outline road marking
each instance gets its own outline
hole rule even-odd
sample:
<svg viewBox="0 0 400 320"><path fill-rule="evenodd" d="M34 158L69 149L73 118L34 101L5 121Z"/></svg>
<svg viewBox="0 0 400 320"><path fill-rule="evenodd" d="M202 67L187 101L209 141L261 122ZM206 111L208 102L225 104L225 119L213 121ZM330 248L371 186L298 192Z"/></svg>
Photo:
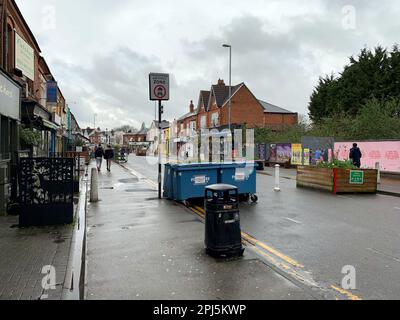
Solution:
<svg viewBox="0 0 400 320"><path fill-rule="evenodd" d="M301 224L303 223L296 220L289 218L285 218L283 219L288 220L297 224Z"/></svg>
<svg viewBox="0 0 400 320"><path fill-rule="evenodd" d="M345 196L339 195L336 197L349 200L355 200L355 199L348 196Z"/></svg>
<svg viewBox="0 0 400 320"><path fill-rule="evenodd" d="M346 296L351 300L358 301L358 300L362 300L361 298L355 295L348 291L341 288L339 288L333 285L331 285L331 288L340 293Z"/></svg>
<svg viewBox="0 0 400 320"><path fill-rule="evenodd" d="M287 256L275 249L258 240L242 231L242 236L251 243L260 247L280 258L286 262L298 268L303 268L305 267L293 259Z"/></svg>
<svg viewBox="0 0 400 320"><path fill-rule="evenodd" d="M154 181L141 174L135 170L127 167L121 164L119 164L119 165L127 170L132 174L138 178L139 180L143 180L144 181L156 189L158 189L158 184Z"/></svg>
<svg viewBox="0 0 400 320"><path fill-rule="evenodd" d="M395 208L393 209L400 210L400 207L393 207Z"/></svg>

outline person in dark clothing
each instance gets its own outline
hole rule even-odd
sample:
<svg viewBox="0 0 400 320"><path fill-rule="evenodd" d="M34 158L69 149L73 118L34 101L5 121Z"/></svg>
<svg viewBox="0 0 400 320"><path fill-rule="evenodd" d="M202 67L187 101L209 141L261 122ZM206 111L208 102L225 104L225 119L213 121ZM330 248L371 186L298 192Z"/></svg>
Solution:
<svg viewBox="0 0 400 320"><path fill-rule="evenodd" d="M355 144L354 142L353 147L350 151L350 153L349 157L352 162L356 167L360 168L361 166L361 161L362 155L361 151L356 143Z"/></svg>
<svg viewBox="0 0 400 320"><path fill-rule="evenodd" d="M104 151L100 143L99 145L96 149L95 153L96 163L98 171L99 172L101 171L102 161L104 155Z"/></svg>
<svg viewBox="0 0 400 320"><path fill-rule="evenodd" d="M115 156L114 151L111 146L112 145L108 145L108 146L104 153L104 157L107 163L107 169L110 173L111 169L111 162L114 157Z"/></svg>

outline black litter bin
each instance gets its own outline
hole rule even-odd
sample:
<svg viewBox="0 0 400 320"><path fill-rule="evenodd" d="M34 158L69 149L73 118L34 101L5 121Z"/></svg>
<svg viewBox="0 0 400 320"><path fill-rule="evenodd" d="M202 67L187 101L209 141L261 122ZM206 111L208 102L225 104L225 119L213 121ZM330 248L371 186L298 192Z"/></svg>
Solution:
<svg viewBox="0 0 400 320"><path fill-rule="evenodd" d="M207 254L217 258L224 257L238 257L243 256L244 250L242 242L240 222L239 199L238 189L234 186L225 184L215 184L207 187L205 191L206 226L205 239L206 250Z"/></svg>

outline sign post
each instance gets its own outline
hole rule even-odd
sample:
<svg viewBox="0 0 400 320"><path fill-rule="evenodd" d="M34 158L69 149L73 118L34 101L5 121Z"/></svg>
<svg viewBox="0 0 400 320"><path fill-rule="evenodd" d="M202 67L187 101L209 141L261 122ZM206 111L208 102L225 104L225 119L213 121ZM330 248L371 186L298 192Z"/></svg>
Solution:
<svg viewBox="0 0 400 320"><path fill-rule="evenodd" d="M163 110L162 101L169 101L169 74L151 73L149 77L150 101L158 101L158 124L159 128L158 137L158 154L159 158L158 173L158 196L160 200L162 197L162 175L161 152L161 142L162 118Z"/></svg>

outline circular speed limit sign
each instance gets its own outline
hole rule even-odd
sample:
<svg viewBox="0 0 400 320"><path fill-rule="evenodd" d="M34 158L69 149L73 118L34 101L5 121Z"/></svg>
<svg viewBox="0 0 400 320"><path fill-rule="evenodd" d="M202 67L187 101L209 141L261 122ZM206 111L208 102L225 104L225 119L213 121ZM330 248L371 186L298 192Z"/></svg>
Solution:
<svg viewBox="0 0 400 320"><path fill-rule="evenodd" d="M167 91L165 87L161 85L159 85L154 88L154 95L160 99L162 99L166 97L167 93Z"/></svg>

